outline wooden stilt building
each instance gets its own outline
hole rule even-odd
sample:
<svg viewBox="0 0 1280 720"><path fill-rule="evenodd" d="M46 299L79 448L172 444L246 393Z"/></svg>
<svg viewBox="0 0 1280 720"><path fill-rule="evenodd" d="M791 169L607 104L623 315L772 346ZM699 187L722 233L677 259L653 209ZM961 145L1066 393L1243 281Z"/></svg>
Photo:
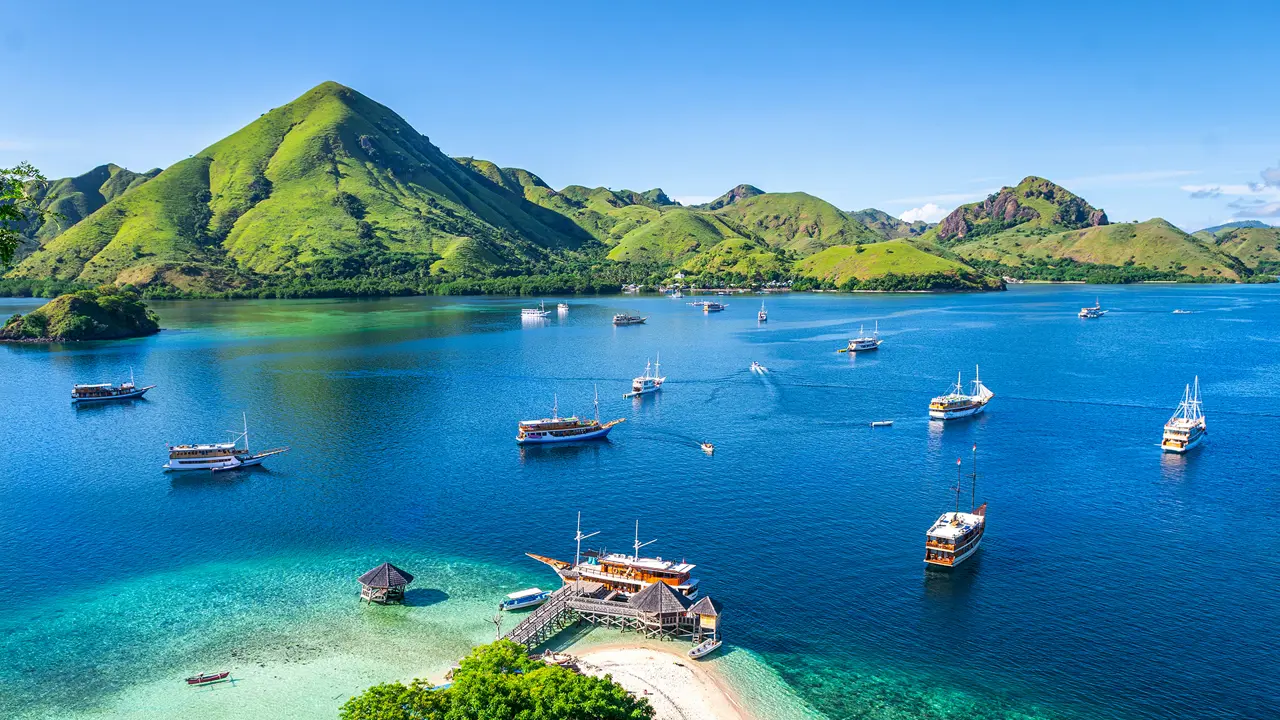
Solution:
<svg viewBox="0 0 1280 720"><path fill-rule="evenodd" d="M362 587L361 599L368 602L383 604L404 602L405 587L413 581L413 576L407 572L389 563L384 563L362 575L358 580Z"/></svg>

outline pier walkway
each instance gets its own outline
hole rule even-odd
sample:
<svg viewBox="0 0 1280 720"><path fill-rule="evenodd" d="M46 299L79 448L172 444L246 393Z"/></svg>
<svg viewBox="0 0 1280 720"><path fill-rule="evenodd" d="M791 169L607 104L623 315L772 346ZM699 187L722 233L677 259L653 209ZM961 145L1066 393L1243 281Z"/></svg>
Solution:
<svg viewBox="0 0 1280 720"><path fill-rule="evenodd" d="M578 622L640 632L648 637L657 638L691 637L698 641L705 632L716 633L719 610L707 597L695 603L663 583L653 583L625 600L617 600L618 592L609 592L600 582L568 581L503 637L531 649L545 642L566 627Z"/></svg>

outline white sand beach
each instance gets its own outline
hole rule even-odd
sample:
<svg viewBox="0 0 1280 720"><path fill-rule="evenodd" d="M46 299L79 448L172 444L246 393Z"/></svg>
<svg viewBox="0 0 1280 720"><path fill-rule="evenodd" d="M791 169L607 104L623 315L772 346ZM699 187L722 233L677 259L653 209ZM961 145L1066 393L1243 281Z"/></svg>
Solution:
<svg viewBox="0 0 1280 720"><path fill-rule="evenodd" d="M690 659L682 653L651 645L603 645L577 654L580 669L585 673L598 676L611 675L613 680L635 694L648 699L655 709L658 720L753 720L729 690L712 665Z"/></svg>

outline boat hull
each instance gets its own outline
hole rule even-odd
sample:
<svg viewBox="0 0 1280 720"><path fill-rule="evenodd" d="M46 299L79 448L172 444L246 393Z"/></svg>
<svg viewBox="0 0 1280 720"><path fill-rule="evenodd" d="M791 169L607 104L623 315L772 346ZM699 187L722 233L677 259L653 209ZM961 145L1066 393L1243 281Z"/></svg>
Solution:
<svg viewBox="0 0 1280 720"><path fill-rule="evenodd" d="M560 436L554 435L549 432L537 437L529 436L515 438L519 445L530 445L549 444L603 439L607 438L612 426L599 428L593 431L566 436Z"/></svg>
<svg viewBox="0 0 1280 720"><path fill-rule="evenodd" d="M1198 446L1206 437L1208 431L1203 431L1182 446L1162 440L1161 447L1163 451L1172 453L1181 454L1188 452Z"/></svg>
<svg viewBox="0 0 1280 720"><path fill-rule="evenodd" d="M155 386L149 386L127 393L123 393L111 396L95 397L74 397L70 400L73 404L77 404L97 402L106 402L141 398L146 392Z"/></svg>
<svg viewBox="0 0 1280 720"><path fill-rule="evenodd" d="M985 403L974 407L951 410L930 410L929 415L931 419L940 420L946 420L957 419L971 416L982 413L985 409Z"/></svg>
<svg viewBox="0 0 1280 720"><path fill-rule="evenodd" d="M929 565L936 567L947 569L952 569L958 566L973 555L979 548L983 538L979 537L976 541L971 544L963 553L955 556L953 562L950 564L927 559L924 562Z"/></svg>
<svg viewBox="0 0 1280 720"><path fill-rule="evenodd" d="M232 469L243 466L241 461L233 457L223 459L221 458L211 461L198 462L176 460L172 459L163 465L164 470L172 472L189 471L214 471Z"/></svg>
<svg viewBox="0 0 1280 720"><path fill-rule="evenodd" d="M549 594L547 594L532 600L519 602L511 602L511 601L500 603L499 608L500 611L509 612L533 608L541 605L545 603Z"/></svg>

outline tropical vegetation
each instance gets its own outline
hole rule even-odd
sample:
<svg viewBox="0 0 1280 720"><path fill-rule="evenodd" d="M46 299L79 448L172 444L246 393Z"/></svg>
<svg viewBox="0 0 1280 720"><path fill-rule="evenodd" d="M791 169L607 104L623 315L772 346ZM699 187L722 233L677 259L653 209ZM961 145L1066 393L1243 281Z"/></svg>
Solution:
<svg viewBox="0 0 1280 720"><path fill-rule="evenodd" d="M504 640L473 649L454 672L449 686L435 687L420 679L407 684L393 682L374 686L344 703L339 716L342 720L641 720L653 717L653 709L645 699L632 696L608 676L597 678L528 658L524 646Z"/></svg>
<svg viewBox="0 0 1280 720"><path fill-rule="evenodd" d="M10 317L0 329L0 340L54 342L113 339L144 336L156 333L160 329L158 319L154 312L150 311L132 287L118 287L107 285L94 290L86 289L62 295L25 315L17 314Z"/></svg>

